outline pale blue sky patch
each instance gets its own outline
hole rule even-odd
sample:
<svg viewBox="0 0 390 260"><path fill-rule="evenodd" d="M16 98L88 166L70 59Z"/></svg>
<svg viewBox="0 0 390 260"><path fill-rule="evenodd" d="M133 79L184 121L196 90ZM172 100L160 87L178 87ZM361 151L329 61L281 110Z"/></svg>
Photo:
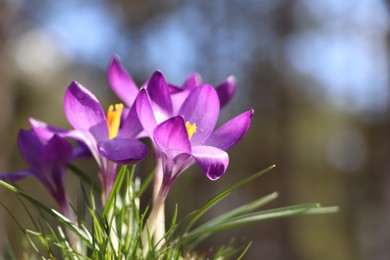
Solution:
<svg viewBox="0 0 390 260"><path fill-rule="evenodd" d="M65 1L54 4L47 10L45 20L42 26L57 37L69 56L73 58L76 62L80 59L82 61L95 64L105 60L105 64L112 54L111 52L114 47L116 42L121 41L121 37L116 25L116 20L107 9L97 3L93 4L82 4L76 1Z"/></svg>
<svg viewBox="0 0 390 260"><path fill-rule="evenodd" d="M157 69L161 69L167 79L178 83L184 81L185 79L192 71L197 58L194 45L196 41L193 39L194 35L185 26L180 20L180 16L174 16L171 17L154 26L150 32L146 35L145 42L147 53L145 56L148 60L150 64L149 65Z"/></svg>
<svg viewBox="0 0 390 260"><path fill-rule="evenodd" d="M289 61L296 70L312 78L320 83L321 90L328 98L329 102L336 105L340 108L353 112L376 111L384 111L387 107L390 94L388 87L390 83L388 73L389 69L386 39L389 18L387 12L381 10L382 5L377 1L358 0L354 1L316 1L316 7L311 1L305 0L304 1L311 13L323 19L319 26L307 28L293 34L286 43L286 53Z"/></svg>

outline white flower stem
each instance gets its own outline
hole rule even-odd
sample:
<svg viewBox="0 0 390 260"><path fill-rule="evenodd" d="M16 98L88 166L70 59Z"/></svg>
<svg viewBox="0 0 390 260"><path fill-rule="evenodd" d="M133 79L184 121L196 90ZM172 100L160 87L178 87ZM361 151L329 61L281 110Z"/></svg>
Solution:
<svg viewBox="0 0 390 260"><path fill-rule="evenodd" d="M157 214L155 222L156 222L156 227L154 232L152 233L155 245L161 245L163 241L162 240L165 234L165 203L163 202L158 211ZM156 170L154 178L153 197L153 201L156 201L158 196L159 196L159 192L162 187L163 181L163 171L162 162L161 158L159 158L156 163L157 163Z"/></svg>
<svg viewBox="0 0 390 260"><path fill-rule="evenodd" d="M148 219L144 228L142 236L142 242L143 246L144 256L146 256L148 251L149 251L149 236L152 237L155 233L156 235L156 228L162 223L159 223L160 219L159 218L161 214L163 214L165 199L169 190L169 187L165 186L163 184L159 192L154 201L153 206ZM160 239L157 243L161 243Z"/></svg>

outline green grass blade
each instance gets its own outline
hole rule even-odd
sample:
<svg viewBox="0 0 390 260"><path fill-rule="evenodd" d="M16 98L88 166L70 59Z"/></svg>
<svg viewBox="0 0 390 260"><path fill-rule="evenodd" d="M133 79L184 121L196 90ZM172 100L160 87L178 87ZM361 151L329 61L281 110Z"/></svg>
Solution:
<svg viewBox="0 0 390 260"><path fill-rule="evenodd" d="M251 212L258 208L267 204L274 200L278 197L278 194L279 193L275 192L260 198L252 202L235 209L234 209L215 218L207 222L211 225L215 223L221 222L234 217Z"/></svg>
<svg viewBox="0 0 390 260"><path fill-rule="evenodd" d="M0 185L9 190L22 197L26 199L31 203L37 208L42 210L47 213L53 217L58 221L63 224L79 236L86 244L90 246L90 237L85 232L80 229L68 219L61 214L55 210L48 207L35 199L23 191L1 180L0 181Z"/></svg>
<svg viewBox="0 0 390 260"><path fill-rule="evenodd" d="M166 233L165 238L165 239L169 240L172 234L172 233L175 229L177 220L178 210L178 206L176 203L174 212L173 214L171 223L170 227Z"/></svg>
<svg viewBox="0 0 390 260"><path fill-rule="evenodd" d="M15 255L14 251L11 246L8 238L6 236L4 243L5 255L6 259L12 260L16 260L17 259Z"/></svg>
<svg viewBox="0 0 390 260"><path fill-rule="evenodd" d="M13 214L12 213L9 208L5 206L5 203L4 205L1 201L0 203L5 210L6 210L9 215L13 220L21 231L24 233L24 229L21 225L19 221L17 219L15 215Z"/></svg>
<svg viewBox="0 0 390 260"><path fill-rule="evenodd" d="M250 241L250 243L246 246L244 250L237 259L238 260L244 259L243 258L250 247L252 243L252 241Z"/></svg>
<svg viewBox="0 0 390 260"><path fill-rule="evenodd" d="M203 206L199 209L194 212L190 213L183 221L180 225L182 227L180 227L184 232L182 233L187 233L200 217L201 217L213 206L228 195L233 191L237 189L255 179L263 175L271 170L276 166L274 165L271 166L238 182L230 187L224 191L220 193L210 200Z"/></svg>
<svg viewBox="0 0 390 260"><path fill-rule="evenodd" d="M265 205L270 202L274 200L278 197L278 194L279 193L275 192L260 198L252 202L235 209L234 209L215 218L203 224L204 227L209 226L217 225L220 223L225 222L232 218L251 212L260 207ZM200 242L208 237L209 235L205 234L207 235L202 235L201 237L197 238L197 241L192 243L194 245L198 244Z"/></svg>
<svg viewBox="0 0 390 260"><path fill-rule="evenodd" d="M116 198L119 193L123 183L125 175L129 172L128 171L127 166L123 165L120 169L117 175L112 189L110 193L105 206L102 214L103 218L107 218L109 212L113 212L115 205ZM132 168L132 173L134 170L134 165Z"/></svg>
<svg viewBox="0 0 390 260"><path fill-rule="evenodd" d="M146 177L142 182L141 186L137 192L135 196L140 198L146 190L148 186L149 186L153 179L156 169L155 167L152 171L150 171Z"/></svg>
<svg viewBox="0 0 390 260"><path fill-rule="evenodd" d="M319 204L315 203L308 204L303 204L273 209L251 213L246 214L233 218L227 220L214 225L210 225L207 223L201 226L189 233L183 236L183 238L178 242L182 244L187 243L195 240L200 237L235 228L241 226L251 224L251 223L263 221L271 219L280 218L298 215L307 215L329 213L333 213L337 211L337 207L331 207L319 208Z"/></svg>
<svg viewBox="0 0 390 260"><path fill-rule="evenodd" d="M305 215L309 215L326 214L330 214L337 213L339 211L339 207L337 206L330 206L328 207L318 207L309 209L306 213L305 211Z"/></svg>

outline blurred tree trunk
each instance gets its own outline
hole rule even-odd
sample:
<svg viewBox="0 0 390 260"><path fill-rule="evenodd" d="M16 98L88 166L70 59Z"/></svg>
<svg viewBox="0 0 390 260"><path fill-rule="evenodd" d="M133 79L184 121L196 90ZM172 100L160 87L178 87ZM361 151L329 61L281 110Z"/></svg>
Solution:
<svg viewBox="0 0 390 260"><path fill-rule="evenodd" d="M359 187L364 187L359 193L362 204L356 205L356 210L358 231L354 233L360 245L359 249L362 259L390 259L390 250L389 246L390 238L390 98L387 103L387 112L383 114L379 121L370 125L367 129L367 137L369 144L369 156L368 163L365 174L360 178ZM390 64L390 33L388 30L387 37L387 50L388 64ZM390 0L384 1L387 7L387 11L390 12ZM387 74L390 75L390 67L389 65ZM390 93L390 84L388 87L388 93Z"/></svg>
<svg viewBox="0 0 390 260"><path fill-rule="evenodd" d="M266 114L267 120L267 124L271 124L271 128L272 135L276 136L274 145L276 149L272 159L277 165L272 181L276 183L277 190L283 191L278 201L279 206L288 205L292 202L289 198L291 193L291 167L292 169L291 154L293 148L291 144L291 132L293 116L292 114L293 102L292 98L289 94L290 90L290 82L287 82L283 71L277 69L276 66L284 67L285 62L283 54L283 44L285 39L293 32L292 7L296 1L285 1L275 13L273 17L273 25L275 29L275 37L273 47L270 52L266 61L255 61L252 65L251 78L251 82L257 82L251 90L251 97L255 97L250 103L258 106L260 97L270 103L272 109L265 111L262 107L258 111L260 118ZM282 220L277 222L280 228L274 228L277 235L278 244L282 250L279 254L278 259L299 259L291 240L291 231L290 222Z"/></svg>
<svg viewBox="0 0 390 260"><path fill-rule="evenodd" d="M3 171L10 168L8 164L12 154L16 149L10 149L10 147L16 147L16 142L14 138L17 134L12 132L12 128L11 124L14 117L13 105L14 95L12 88L15 78L12 61L10 59L7 43L10 33L11 27L18 17L17 5L13 5L6 1L2 1L0 4L0 112L0 169ZM0 234L7 234L6 227L8 227L4 220L9 218L5 210L1 210L0 213ZM1 198L7 198L8 197L2 195L7 192L0 188L0 194ZM0 252L3 252L4 243L0 243ZM4 199L1 201L5 203Z"/></svg>

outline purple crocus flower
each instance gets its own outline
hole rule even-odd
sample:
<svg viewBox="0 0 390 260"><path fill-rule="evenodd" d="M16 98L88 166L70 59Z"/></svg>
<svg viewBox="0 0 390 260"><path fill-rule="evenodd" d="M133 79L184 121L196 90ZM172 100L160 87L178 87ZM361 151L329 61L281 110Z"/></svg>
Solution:
<svg viewBox="0 0 390 260"><path fill-rule="evenodd" d="M65 94L64 104L66 117L74 129L69 131L52 127L40 122L33 120L31 122L35 131L45 134L51 135L55 133L65 137L69 137L83 142L87 147L97 162L100 169L100 175L103 188L103 204L107 198L115 180L118 164L124 164L135 163L146 157L147 153L147 148L141 141L134 139L142 130L134 109L129 110L124 120L121 120L123 105L119 104L110 106L106 117L99 102L94 95L80 84L72 81ZM112 160L106 159L108 152Z"/></svg>
<svg viewBox="0 0 390 260"><path fill-rule="evenodd" d="M66 171L66 166L69 161L79 156L79 152L73 148L70 142L56 134L47 139L43 138L31 130L20 130L18 136L18 146L21 154L26 163L30 166L28 169L21 170L4 174L0 174L0 179L15 181L27 176L33 176L41 182L57 202L62 213L67 217L74 220L73 215L70 210L64 186L64 179Z"/></svg>
<svg viewBox="0 0 390 260"><path fill-rule="evenodd" d="M139 118L145 130L161 153L164 161L164 177L173 180L183 171L195 162L199 164L206 176L211 180L215 180L222 176L225 172L228 164L228 156L226 151L239 141L245 134L249 128L251 115L253 114L253 110L249 110L239 115L226 123L213 132L217 122L220 108L218 95L213 87L209 85L202 85L195 87L186 99L176 116L172 111L172 104L168 95L165 95L163 80L153 86L153 76L145 90L141 90L136 103Z"/></svg>
<svg viewBox="0 0 390 260"><path fill-rule="evenodd" d="M150 97L154 112L146 112L154 114L158 123L159 123L175 115L177 115L184 102L190 94L196 87L201 85L202 79L198 73L191 74L185 81L180 88L172 84L168 84L161 73L157 71L152 76L143 86L141 89L146 88ZM108 66L107 75L108 81L112 89L120 99L124 101L127 106L132 107L136 99L140 100L144 99L144 93L138 96L139 91L136 84L132 78L121 64L118 56L114 56ZM223 107L231 100L234 94L236 85L234 76L230 76L222 83L216 87L216 93L218 94L219 106ZM154 194L156 195L161 186L162 176L162 172L157 170L155 176ZM159 149L154 148L157 169L162 169ZM143 130L138 137L148 136L152 138L152 132L146 133ZM138 123L133 125L139 125Z"/></svg>
<svg viewBox="0 0 390 260"><path fill-rule="evenodd" d="M145 83L136 98L138 88L131 77L121 64L118 57L114 56L108 67L108 80L111 87L118 97L122 99L128 106L133 106L135 101L138 113L141 118L142 124L145 129L141 136L147 135L153 140L153 130L157 124L162 122L167 119L178 114L185 101L196 87L201 85L202 80L199 74L195 73L191 74L185 81L181 87L166 83L165 79L162 74L158 71ZM159 199L163 184L163 179L167 183L166 170L163 166L163 162L160 156L161 150L156 146L156 142L152 142L154 147L156 164L156 169L154 185L154 199L157 204ZM224 107L233 97L235 90L235 78L230 75L224 82L217 86L216 91L218 98L218 109ZM154 208L160 208L155 217L158 226L155 231L155 241L161 240L165 232L164 223L164 202L159 205L155 205ZM187 162L181 165L182 171L194 162L189 158Z"/></svg>
<svg viewBox="0 0 390 260"><path fill-rule="evenodd" d="M160 222L160 217L164 204L165 199L175 179L186 169L196 162L201 168L207 177L212 180L218 179L225 173L229 160L226 151L239 141L248 130L253 110L248 110L229 121L213 132L218 119L220 107L220 101L217 91L211 86L207 84L193 87L179 108L174 108L171 89L161 73L157 71L149 80L145 88L141 89L135 101L135 105L139 119L146 133L151 139L155 148L161 157L163 170L162 183L159 193L156 197L150 217L150 232L154 233ZM107 159L111 159L108 152Z"/></svg>

